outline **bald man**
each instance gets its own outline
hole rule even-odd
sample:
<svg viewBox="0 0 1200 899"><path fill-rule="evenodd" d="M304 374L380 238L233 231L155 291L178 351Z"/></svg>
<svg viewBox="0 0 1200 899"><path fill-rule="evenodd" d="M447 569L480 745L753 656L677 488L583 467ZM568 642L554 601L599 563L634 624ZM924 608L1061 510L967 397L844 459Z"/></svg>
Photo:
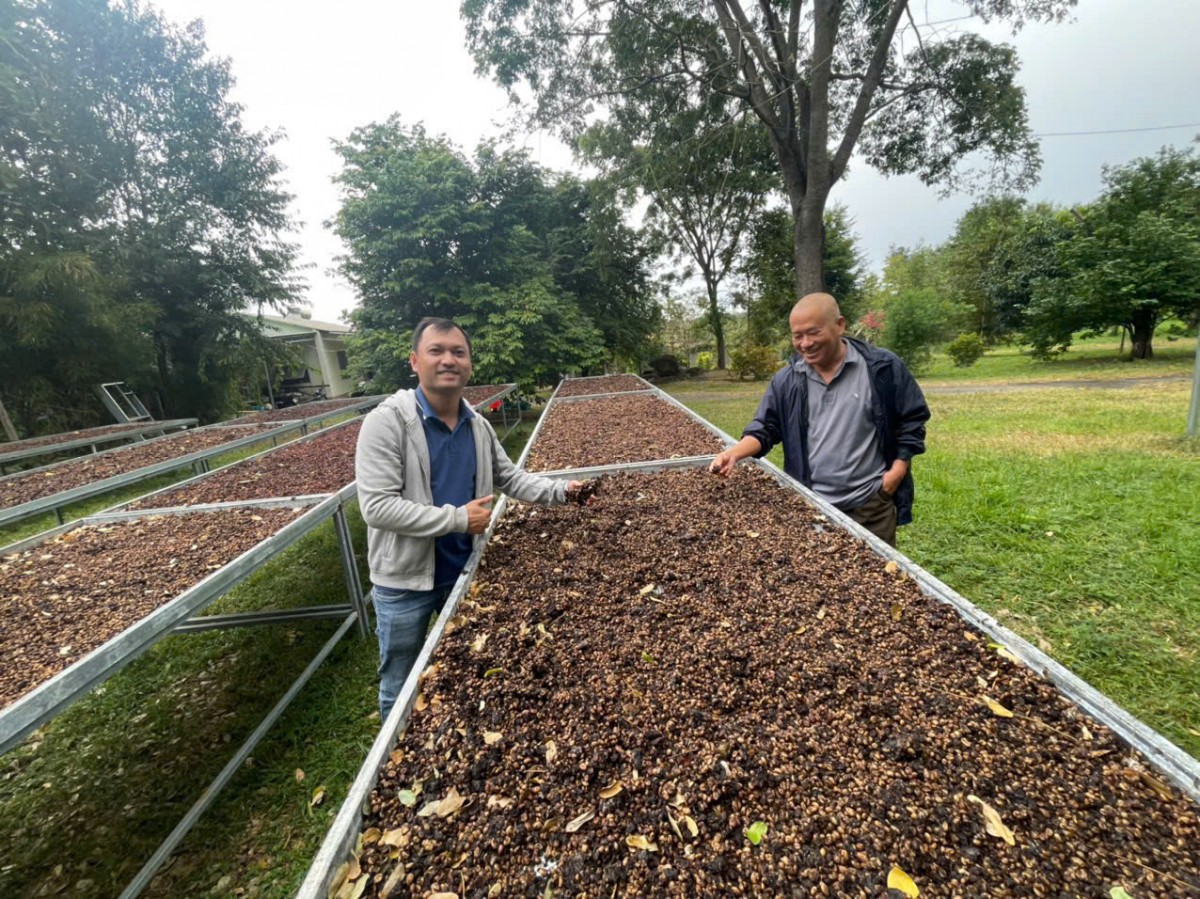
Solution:
<svg viewBox="0 0 1200 899"><path fill-rule="evenodd" d="M910 460L924 451L925 423L930 415L921 390L901 360L894 353L845 336L845 321L833 296L818 292L801 298L789 316L792 344L798 353L774 376L755 415L737 444L716 456L709 470L727 477L741 458L763 456L782 441L785 471L890 545L895 545L897 526L911 522L914 491Z"/></svg>

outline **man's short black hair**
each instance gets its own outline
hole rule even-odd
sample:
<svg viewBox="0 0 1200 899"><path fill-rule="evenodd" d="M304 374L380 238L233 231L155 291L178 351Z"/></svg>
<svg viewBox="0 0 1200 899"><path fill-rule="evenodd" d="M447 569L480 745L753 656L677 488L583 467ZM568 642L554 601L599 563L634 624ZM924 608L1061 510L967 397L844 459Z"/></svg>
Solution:
<svg viewBox="0 0 1200 899"><path fill-rule="evenodd" d="M413 333L413 351L417 352L422 336L426 330L431 329L438 333L444 333L456 329L461 332L468 346L468 351L472 350L470 337L463 328L451 319L430 316L421 319L416 326Z"/></svg>

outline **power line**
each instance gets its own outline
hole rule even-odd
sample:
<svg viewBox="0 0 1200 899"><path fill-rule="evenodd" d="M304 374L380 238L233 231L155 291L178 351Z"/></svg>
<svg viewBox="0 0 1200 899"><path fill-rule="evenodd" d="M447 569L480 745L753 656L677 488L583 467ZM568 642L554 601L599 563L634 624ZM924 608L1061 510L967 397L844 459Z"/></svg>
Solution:
<svg viewBox="0 0 1200 899"><path fill-rule="evenodd" d="M1098 135L1157 131L1200 127L1200 122L1169 125L1119 129L1043 133L1031 135L1039 138L1052 137Z"/></svg>

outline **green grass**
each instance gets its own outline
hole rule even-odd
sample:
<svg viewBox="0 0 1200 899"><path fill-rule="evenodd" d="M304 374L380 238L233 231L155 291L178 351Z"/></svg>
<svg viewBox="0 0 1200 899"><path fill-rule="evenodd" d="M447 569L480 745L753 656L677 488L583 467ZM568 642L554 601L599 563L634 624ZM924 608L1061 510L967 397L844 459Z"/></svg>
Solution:
<svg viewBox="0 0 1200 899"><path fill-rule="evenodd" d="M1191 753L1200 756L1200 567L1200 442L1183 438L1191 384L1185 381L1152 382L1130 389L1036 388L1010 393L987 392L929 396L928 452L916 460L917 496L914 525L900 530L899 546L908 556ZM765 385L745 383L714 391L709 381L669 386L674 396L736 437L752 415ZM777 447L771 461L782 463Z"/></svg>
<svg viewBox="0 0 1200 899"><path fill-rule="evenodd" d="M1119 342L1108 337L1094 338L1077 342L1068 352L1052 360L1040 361L1028 356L1027 349L1014 346L1002 346L990 349L974 366L959 369L945 354L935 354L932 364L921 375L922 383L932 387L943 383L1031 380L1051 381L1161 377L1185 377L1191 374L1196 355L1196 338L1181 338L1171 342L1162 334L1155 338L1154 355L1150 360L1129 360L1127 344L1124 355L1118 355Z"/></svg>

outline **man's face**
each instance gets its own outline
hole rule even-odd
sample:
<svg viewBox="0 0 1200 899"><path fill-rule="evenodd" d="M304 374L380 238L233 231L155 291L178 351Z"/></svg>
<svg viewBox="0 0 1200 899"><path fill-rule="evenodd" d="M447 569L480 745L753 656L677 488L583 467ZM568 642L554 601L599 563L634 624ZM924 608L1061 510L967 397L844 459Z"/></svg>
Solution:
<svg viewBox="0 0 1200 899"><path fill-rule="evenodd" d="M455 327L446 331L438 331L431 327L423 332L417 348L410 356L410 364L425 394L461 391L467 384L472 372L470 351L464 334Z"/></svg>
<svg viewBox="0 0 1200 899"><path fill-rule="evenodd" d="M801 308L792 311L789 321L793 346L807 364L818 370L827 371L835 367L841 352L841 342L845 329L845 319L841 315L834 317L817 307Z"/></svg>

